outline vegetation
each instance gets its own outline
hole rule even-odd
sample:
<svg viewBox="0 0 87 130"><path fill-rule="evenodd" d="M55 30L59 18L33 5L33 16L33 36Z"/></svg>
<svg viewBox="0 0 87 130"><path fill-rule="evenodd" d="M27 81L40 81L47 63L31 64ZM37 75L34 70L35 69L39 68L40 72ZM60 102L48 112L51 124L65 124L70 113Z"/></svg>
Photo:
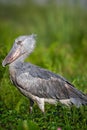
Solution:
<svg viewBox="0 0 87 130"><path fill-rule="evenodd" d="M45 6L37 6L32 4L28 4L23 6L5 5L0 5L0 63L9 51L14 41L14 39L20 35L24 35L33 33L37 33L37 45L34 53L26 60L32 63L50 70L63 76L76 86L76 88L87 94L87 57L86 59L87 53L87 10L81 8L76 6L76 7L63 6L61 7L54 5L56 4L52 4ZM12 85L9 79L8 67L4 68L0 64L0 129L3 130L57 130L58 127L61 127L62 130L87 130L87 106L83 106L79 108L73 106L70 108L63 106L65 105L58 104L54 106L46 104L46 110L45 114L41 113L36 104L34 107L33 113L29 115L29 108L28 99L21 95L17 88Z"/></svg>

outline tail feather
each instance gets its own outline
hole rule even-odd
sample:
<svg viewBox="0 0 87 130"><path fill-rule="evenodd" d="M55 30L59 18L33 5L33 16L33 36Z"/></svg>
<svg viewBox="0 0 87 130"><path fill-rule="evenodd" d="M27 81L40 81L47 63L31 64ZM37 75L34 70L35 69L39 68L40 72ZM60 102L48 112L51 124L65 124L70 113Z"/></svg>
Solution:
<svg viewBox="0 0 87 130"><path fill-rule="evenodd" d="M80 107L82 105L87 105L87 95L76 89L71 83L67 82L68 84L65 85L66 90L67 88L68 100L66 96L65 99L60 99L59 101L64 104L68 106L72 104L73 104L77 107Z"/></svg>
<svg viewBox="0 0 87 130"><path fill-rule="evenodd" d="M84 100L79 98L72 98L68 99L63 99L59 100L61 103L66 105L69 106L73 104L78 108L79 107L83 105L87 105L87 101Z"/></svg>
<svg viewBox="0 0 87 130"><path fill-rule="evenodd" d="M77 98L70 98L71 103L75 105L76 107L80 107L82 105L87 105L87 101L83 99Z"/></svg>

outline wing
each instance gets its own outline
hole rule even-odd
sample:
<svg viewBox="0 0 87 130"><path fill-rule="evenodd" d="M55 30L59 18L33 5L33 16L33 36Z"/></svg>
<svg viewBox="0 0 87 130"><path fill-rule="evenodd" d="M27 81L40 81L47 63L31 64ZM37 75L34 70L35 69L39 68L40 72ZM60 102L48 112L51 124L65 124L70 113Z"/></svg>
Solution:
<svg viewBox="0 0 87 130"><path fill-rule="evenodd" d="M20 74L17 77L17 82L18 86L34 95L39 97L40 98L50 98L59 100L72 99L72 102L75 102L74 99L79 99L83 100L83 99L87 101L87 97L81 92L77 90L74 86L65 79L62 77L58 75L44 69L42 69L38 67L33 65L29 65L29 66L24 67Z"/></svg>

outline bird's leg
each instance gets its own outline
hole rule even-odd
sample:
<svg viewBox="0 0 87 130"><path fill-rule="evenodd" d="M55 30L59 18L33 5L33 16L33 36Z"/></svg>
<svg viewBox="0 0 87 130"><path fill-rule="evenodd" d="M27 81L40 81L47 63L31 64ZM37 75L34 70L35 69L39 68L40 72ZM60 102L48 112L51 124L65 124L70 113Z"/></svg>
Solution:
<svg viewBox="0 0 87 130"><path fill-rule="evenodd" d="M43 113L45 112L44 105L44 98L37 98L36 101L40 109Z"/></svg>
<svg viewBox="0 0 87 130"><path fill-rule="evenodd" d="M32 112L34 103L32 99L28 99L30 100L30 105L29 110L31 114Z"/></svg>

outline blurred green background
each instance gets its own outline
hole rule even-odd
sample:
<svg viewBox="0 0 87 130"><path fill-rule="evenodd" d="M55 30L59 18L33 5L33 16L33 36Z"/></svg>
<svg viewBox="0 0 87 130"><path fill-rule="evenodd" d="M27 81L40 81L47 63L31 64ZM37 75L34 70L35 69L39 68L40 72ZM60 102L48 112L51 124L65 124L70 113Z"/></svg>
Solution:
<svg viewBox="0 0 87 130"><path fill-rule="evenodd" d="M56 1L50 0L19 0L15 1L7 0L0 0L0 129L3 130L17 130L15 129L22 130L57 130L58 127L60 127L64 130L73 130L77 129L82 130L87 130L87 107L82 107L78 109L74 107L68 108L60 104L53 106L46 104L46 112L44 116L35 104L33 114L29 114L29 108L28 99L21 95L19 91L10 83L9 76L8 67L4 68L2 66L2 61L9 51L13 43L15 38L21 35L28 35L33 33L37 34L37 44L34 52L30 56L27 60L32 63L42 67L50 70L63 76L76 86L76 88L87 94L87 57L86 59L87 53L87 0L54 0Z"/></svg>

